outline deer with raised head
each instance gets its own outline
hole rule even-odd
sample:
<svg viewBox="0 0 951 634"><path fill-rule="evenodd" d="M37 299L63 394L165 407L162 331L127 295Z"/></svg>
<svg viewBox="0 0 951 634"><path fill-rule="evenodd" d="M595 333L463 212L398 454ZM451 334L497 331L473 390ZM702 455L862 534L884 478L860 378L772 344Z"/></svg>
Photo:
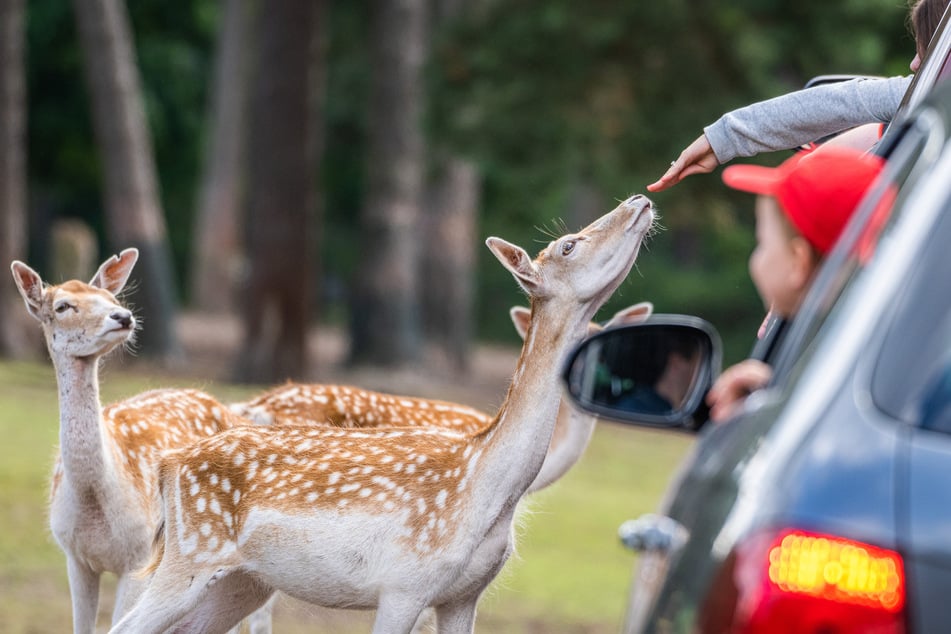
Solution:
<svg viewBox="0 0 951 634"><path fill-rule="evenodd" d="M103 572L116 573L118 580L113 622L131 606L145 583L133 573L146 564L161 513L157 485L157 462L160 451L183 446L229 427L239 418L211 396L195 390L154 390L102 408L99 393L98 368L101 357L131 340L137 323L131 311L120 304L115 296L124 288L139 253L131 248L105 261L88 284L75 280L48 287L28 265L15 260L10 266L18 289L30 314L40 322L57 378L60 416L59 449L52 476L49 519L53 536L66 555L74 633L93 633L98 609L100 577Z"/></svg>
<svg viewBox="0 0 951 634"><path fill-rule="evenodd" d="M472 632L478 598L505 563L513 547L512 526L516 506L542 467L560 403L560 370L568 351L586 335L589 321L627 275L654 218L651 203L644 196L633 196L580 232L553 241L533 260L523 249L498 238L488 238L487 245L531 298L532 318L507 395L495 419L478 433L467 435L433 428L325 429L308 426L255 426L234 428L163 457L159 470L165 517L147 591L112 632L160 633L187 615L189 628L210 632L226 630L278 590L304 601L335 608L376 609L374 633L409 632L423 609L434 606L441 632Z"/></svg>

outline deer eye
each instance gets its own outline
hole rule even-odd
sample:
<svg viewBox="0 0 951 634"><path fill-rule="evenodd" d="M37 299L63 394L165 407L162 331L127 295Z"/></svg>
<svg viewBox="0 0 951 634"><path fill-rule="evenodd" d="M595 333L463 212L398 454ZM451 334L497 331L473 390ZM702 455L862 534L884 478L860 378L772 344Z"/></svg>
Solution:
<svg viewBox="0 0 951 634"><path fill-rule="evenodd" d="M562 256L566 256L570 254L574 248L577 240L566 240L562 245Z"/></svg>
<svg viewBox="0 0 951 634"><path fill-rule="evenodd" d="M67 302L63 302L56 305L54 309L56 313L63 313L73 307L72 305Z"/></svg>

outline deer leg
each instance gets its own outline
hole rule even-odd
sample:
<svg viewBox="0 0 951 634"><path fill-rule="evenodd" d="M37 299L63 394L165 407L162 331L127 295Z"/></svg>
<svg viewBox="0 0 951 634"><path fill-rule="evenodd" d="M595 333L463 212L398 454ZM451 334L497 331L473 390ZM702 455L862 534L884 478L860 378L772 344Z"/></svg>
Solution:
<svg viewBox="0 0 951 634"><path fill-rule="evenodd" d="M427 607L420 613L412 630L412 634L423 634L429 632L437 632L435 613L432 608Z"/></svg>
<svg viewBox="0 0 951 634"><path fill-rule="evenodd" d="M413 597L404 595L382 595L379 600L374 623L372 634L411 634L420 614L426 607L424 603Z"/></svg>
<svg viewBox="0 0 951 634"><path fill-rule="evenodd" d="M273 593L263 606L258 609L244 620L248 625L249 634L271 634L272 618L273 608L277 598L277 593Z"/></svg>
<svg viewBox="0 0 951 634"><path fill-rule="evenodd" d="M181 620L177 622L169 634L238 634L241 630L240 623L246 616L251 634L271 634L271 607L273 602L267 600L275 596L273 589L251 576L236 571L220 579L204 594L200 603Z"/></svg>
<svg viewBox="0 0 951 634"><path fill-rule="evenodd" d="M162 563L156 571L148 587L134 607L110 630L110 634L159 634L166 631L190 613L206 595L209 589L226 575L227 571L221 568L213 569L183 570L181 566L167 566Z"/></svg>
<svg viewBox="0 0 951 634"><path fill-rule="evenodd" d="M147 579L138 579L134 573L127 573L120 576L117 583L115 603L112 615L112 623L117 623L135 604L144 591L148 583Z"/></svg>
<svg viewBox="0 0 951 634"><path fill-rule="evenodd" d="M89 634L94 633L99 601L99 590L100 574L84 565L67 553L67 570L72 607L73 627L74 634Z"/></svg>
<svg viewBox="0 0 951 634"><path fill-rule="evenodd" d="M471 634L474 630L475 615L478 596L476 597L436 606L437 627L439 634Z"/></svg>

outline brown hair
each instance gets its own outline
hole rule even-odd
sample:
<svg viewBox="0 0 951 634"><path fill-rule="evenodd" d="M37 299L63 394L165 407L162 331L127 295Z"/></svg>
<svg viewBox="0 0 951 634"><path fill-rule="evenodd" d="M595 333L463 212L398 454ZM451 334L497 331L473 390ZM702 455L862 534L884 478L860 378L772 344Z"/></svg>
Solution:
<svg viewBox="0 0 951 634"><path fill-rule="evenodd" d="M916 40L916 51L920 58L923 59L933 36L943 16L949 0L917 0L913 5L910 12L910 25Z"/></svg>

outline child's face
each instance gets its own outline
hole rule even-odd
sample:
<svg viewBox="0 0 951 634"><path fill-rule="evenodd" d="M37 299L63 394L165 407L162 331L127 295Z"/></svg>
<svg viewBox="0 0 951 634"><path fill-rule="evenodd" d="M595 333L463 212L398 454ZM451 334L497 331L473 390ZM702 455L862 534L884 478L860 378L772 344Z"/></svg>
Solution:
<svg viewBox="0 0 951 634"><path fill-rule="evenodd" d="M807 288L815 267L813 253L806 240L793 232L776 200L769 196L759 195L756 200L756 229L757 245L750 257L749 264L750 275L766 308L783 317L792 317Z"/></svg>

